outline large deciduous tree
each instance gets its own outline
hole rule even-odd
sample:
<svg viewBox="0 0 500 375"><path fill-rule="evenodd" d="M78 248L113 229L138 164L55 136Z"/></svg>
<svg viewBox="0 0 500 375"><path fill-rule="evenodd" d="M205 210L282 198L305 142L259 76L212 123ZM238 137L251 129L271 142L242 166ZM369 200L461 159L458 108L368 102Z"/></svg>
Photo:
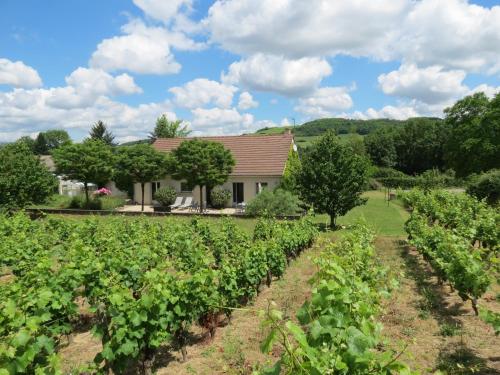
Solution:
<svg viewBox="0 0 500 375"><path fill-rule="evenodd" d="M165 154L158 151L148 144L138 144L133 146L119 147L116 153L115 173L114 178L119 189L126 188L129 184L138 183L141 185L141 210L144 211L144 188L146 183L162 178L169 173L169 159Z"/></svg>
<svg viewBox="0 0 500 375"><path fill-rule="evenodd" d="M173 160L173 169L172 178L179 180L185 180L189 187L193 188L198 185L200 189L200 213L203 209L203 187L213 187L223 184L227 179L233 168L235 161L230 151L225 148L222 144L204 140L194 139L184 141L172 152Z"/></svg>
<svg viewBox="0 0 500 375"><path fill-rule="evenodd" d="M100 141L92 140L87 140L82 143L76 144L68 144L58 148L53 151L53 157L58 172L70 179L81 181L84 185L86 200L88 206L89 200L88 183L94 183L98 185L102 185L110 181L113 173L114 157L111 147Z"/></svg>
<svg viewBox="0 0 500 375"><path fill-rule="evenodd" d="M18 142L0 147L0 208L9 210L26 207L28 205L42 203L53 193L57 187L57 179L47 168L25 143Z"/></svg>
<svg viewBox="0 0 500 375"><path fill-rule="evenodd" d="M182 120L170 121L165 115L161 115L157 120L154 130L150 135L150 139L153 141L159 138L167 138L186 137L190 132L185 124L184 126Z"/></svg>
<svg viewBox="0 0 500 375"><path fill-rule="evenodd" d="M34 152L39 155L45 155L50 154L53 150L58 148L64 145L71 143L71 139L68 134L65 130L57 129L49 130L45 132L40 132L34 142Z"/></svg>
<svg viewBox="0 0 500 375"><path fill-rule="evenodd" d="M353 208L367 201L361 197L363 190L367 183L369 162L363 157L355 153L350 146L342 143L332 131L329 131L308 149L302 159L302 167L297 180L300 187L300 196L306 202L312 205L317 212L329 214L331 220L329 225L335 229L337 217L344 215Z"/></svg>
<svg viewBox="0 0 500 375"><path fill-rule="evenodd" d="M99 120L92 127L89 133L89 138L95 140L99 140L106 144L110 146L114 146L115 145L114 140L114 136L108 129L106 125L103 121Z"/></svg>
<svg viewBox="0 0 500 375"><path fill-rule="evenodd" d="M483 93L477 93L460 100L445 111L445 120L450 129L445 148L447 164L454 169L459 176L465 176L469 174L481 172L500 167L500 92L491 100Z"/></svg>

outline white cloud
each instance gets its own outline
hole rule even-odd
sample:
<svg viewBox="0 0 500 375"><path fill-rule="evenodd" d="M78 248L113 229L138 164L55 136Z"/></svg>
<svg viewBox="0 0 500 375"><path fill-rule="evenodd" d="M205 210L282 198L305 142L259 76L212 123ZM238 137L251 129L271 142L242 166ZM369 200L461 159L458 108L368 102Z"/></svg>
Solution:
<svg viewBox="0 0 500 375"><path fill-rule="evenodd" d="M240 94L238 104L238 109L243 110L247 110L251 108L255 108L258 107L259 103L253 99L252 95L249 92L245 91Z"/></svg>
<svg viewBox="0 0 500 375"><path fill-rule="evenodd" d="M136 85L133 78L127 74L122 74L115 77L101 70L83 68L78 68L65 78L66 82L69 86L53 88L46 90L49 93L46 99L46 104L56 108L61 108L65 109L74 108L81 108L91 106L102 96L112 96L139 93L143 90Z"/></svg>
<svg viewBox="0 0 500 375"><path fill-rule="evenodd" d="M175 118L171 104L167 102L151 103L132 106L112 100L106 96L100 95L91 103L85 102L85 98L76 94L73 85L59 88L41 89L15 89L9 92L0 93L0 115L2 119L0 125L1 141L10 141L16 139L21 135L29 135L35 132L56 128L72 129L81 133L87 133L93 123L100 119L107 123L114 134L118 137L134 136L145 137L148 131L153 129L156 118L166 112L170 118Z"/></svg>
<svg viewBox="0 0 500 375"><path fill-rule="evenodd" d="M234 63L230 65L228 73L222 75L223 82L241 85L257 91L269 91L279 93L288 96L300 96L308 93L314 90L320 83L322 79L332 73L331 67L326 60L318 58L304 58L293 60L284 58L283 56L257 54L250 57Z"/></svg>
<svg viewBox="0 0 500 375"><path fill-rule="evenodd" d="M488 8L473 4L465 0L424 0L415 2L402 25L399 38L395 47L404 59L422 65L437 65L474 72L500 73L500 19L500 6Z"/></svg>
<svg viewBox="0 0 500 375"><path fill-rule="evenodd" d="M387 74L383 74L378 77L378 81L382 89L385 94L415 99L425 103L434 104L445 102L452 98L456 98L461 96L467 92L468 88L462 83L466 75L465 71L459 70L455 70L445 71L441 66L432 66L425 68L420 68L413 64L402 64L400 68Z"/></svg>
<svg viewBox="0 0 500 375"><path fill-rule="evenodd" d="M186 7L190 9L192 5L192 0L167 0L169 1L161 0L133 0L134 4L138 7L143 10L144 13L150 17L167 23L177 16L182 7Z"/></svg>
<svg viewBox="0 0 500 375"><path fill-rule="evenodd" d="M252 132L262 127L260 122L255 123L253 115L246 113L242 114L232 107L231 109L215 108L207 109L201 108L192 109L193 119L191 123L194 135L210 135L233 134L248 132Z"/></svg>
<svg viewBox="0 0 500 375"><path fill-rule="evenodd" d="M316 90L312 95L299 99L298 105L293 109L296 111L306 115L310 118L327 117L333 117L338 110L347 110L353 106L353 102L349 92L355 88L341 87L324 87Z"/></svg>
<svg viewBox="0 0 500 375"><path fill-rule="evenodd" d="M14 62L10 60L4 58L0 58L0 84L4 84L9 85L16 87L29 88L39 87L42 85L42 81L37 71L31 67L26 65L21 61Z"/></svg>
<svg viewBox="0 0 500 375"><path fill-rule="evenodd" d="M423 66L439 65L446 68L493 74L500 72L500 6L486 7L470 3L466 0L356 0L350 1L294 0L220 0L214 3L203 23L209 29L211 40L229 51L245 55L258 54L279 54L291 58L344 55L366 57L377 60L401 60Z"/></svg>
<svg viewBox="0 0 500 375"><path fill-rule="evenodd" d="M133 20L122 27L122 32L126 35L118 36L104 40L98 45L96 50L92 55L90 62L90 66L94 68L99 68L108 71L126 70L131 72L143 74L167 74L178 73L182 66L176 61L174 56L171 52L172 48L183 50L198 50L204 47L202 44L193 41L180 32L174 32L162 27L149 27L139 20Z"/></svg>
<svg viewBox="0 0 500 375"><path fill-rule="evenodd" d="M289 120L288 121L288 117L287 119L286 117L282 119L280 123L280 126L290 126L291 124Z"/></svg>
<svg viewBox="0 0 500 375"><path fill-rule="evenodd" d="M420 115L413 106L394 106L390 105L384 107L378 111L370 107L366 112L366 119L385 118L400 120L404 120L411 117L416 117Z"/></svg>
<svg viewBox="0 0 500 375"><path fill-rule="evenodd" d="M204 78L200 78L189 82L182 86L170 88L169 91L174 94L174 103L180 107L192 109L205 106L212 103L218 107L227 108L231 107L234 93L238 90L235 86L223 84L216 81L209 80Z"/></svg>
<svg viewBox="0 0 500 375"><path fill-rule="evenodd" d="M491 86L486 84L480 84L471 90L468 94L469 95L479 92L484 92L489 98L493 98L496 94L500 93L500 86L496 87Z"/></svg>
<svg viewBox="0 0 500 375"><path fill-rule="evenodd" d="M410 4L410 0L355 0L351 1L295 0L228 0L224 1L216 1L210 9L207 17L203 22L211 33L211 39L229 51L244 54L266 53L281 54L293 58L306 56L333 55L341 53L357 56L373 56L384 59L393 53L387 47L394 38L394 26L400 23Z"/></svg>

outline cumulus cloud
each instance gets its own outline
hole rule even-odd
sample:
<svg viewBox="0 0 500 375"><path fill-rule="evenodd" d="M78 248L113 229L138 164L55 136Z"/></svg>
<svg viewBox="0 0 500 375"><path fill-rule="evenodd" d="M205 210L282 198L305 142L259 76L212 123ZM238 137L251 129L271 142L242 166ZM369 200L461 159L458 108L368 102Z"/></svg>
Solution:
<svg viewBox="0 0 500 375"><path fill-rule="evenodd" d="M241 114L234 108L227 109L221 108L211 108L209 109L201 108L192 109L193 119L191 123L196 135L238 134L245 132L252 132L261 127L261 123L255 123L254 118L251 114L245 113Z"/></svg>
<svg viewBox="0 0 500 375"><path fill-rule="evenodd" d="M73 129L78 132L87 133L91 124L100 119L107 123L117 137L137 136L142 137L146 136L148 130L153 129L156 118L166 112L170 118L175 118L175 114L172 110L171 104L167 101L163 102L142 104L137 106L132 106L115 101L105 96L99 96L92 105L86 106L76 105L56 106L51 102L57 90L75 90L71 85L63 88L39 89L15 89L9 92L0 93L0 112L2 116L2 121L0 125L0 132L3 133L2 141L11 141L22 135L28 135L34 132L55 128ZM70 95L71 100L78 100ZM69 101L68 96L63 97Z"/></svg>
<svg viewBox="0 0 500 375"><path fill-rule="evenodd" d="M146 15L150 17L167 23L177 16L181 8L185 7L190 9L192 5L192 0L170 0L166 1L162 0L133 0L134 4L142 10Z"/></svg>
<svg viewBox="0 0 500 375"><path fill-rule="evenodd" d="M65 79L68 86L53 88L46 90L49 93L46 99L46 104L57 108L81 108L91 106L102 96L112 96L141 93L142 89L136 85L133 78L127 74L122 74L115 77L106 72L99 70L79 67Z"/></svg>
<svg viewBox="0 0 500 375"><path fill-rule="evenodd" d="M316 90L312 95L305 97L299 99L297 106L295 106L294 110L303 114L310 118L319 117L330 117L334 116L336 112L349 109L353 106L353 102L349 92L355 88L341 87L324 87Z"/></svg>
<svg viewBox="0 0 500 375"><path fill-rule="evenodd" d="M381 0L331 1L313 0L309 1L295 0L282 1L268 0L227 0L214 2L204 23L211 33L211 39L229 51L244 54L266 53L281 54L293 58L306 56L333 55L341 53L357 56L374 56L385 59L393 53L387 47L395 37L393 27L400 22L409 7L409 0Z"/></svg>
<svg viewBox="0 0 500 375"><path fill-rule="evenodd" d="M174 94L174 103L180 107L192 109L205 106L209 104L213 104L218 107L227 108L231 107L234 93L238 90L235 86L223 84L216 81L210 80L204 78L200 78L189 82L182 86L170 88L169 91Z"/></svg>
<svg viewBox="0 0 500 375"><path fill-rule="evenodd" d="M432 66L425 68L420 68L413 64L402 64L398 70L378 76L378 81L384 93L390 95L415 99L425 103L434 104L445 102L452 98L460 97L468 91L468 88L462 83L466 75L465 71L459 70L453 70L445 71L441 66Z"/></svg>
<svg viewBox="0 0 500 375"><path fill-rule="evenodd" d="M42 81L37 71L31 67L26 65L21 61L12 61L4 58L0 58L0 84L10 85L15 87L30 88L39 87L42 85Z"/></svg>
<svg viewBox="0 0 500 375"><path fill-rule="evenodd" d="M269 91L278 93L289 96L298 96L303 95L312 91L318 86L323 78L331 74L332 70L330 64L324 59L313 57L307 57L293 60L285 58L281 56L258 54L234 63L230 65L228 73L222 75L222 80L229 83L238 84L259 91Z"/></svg>
<svg viewBox="0 0 500 375"><path fill-rule="evenodd" d="M253 99L252 95L249 92L245 91L240 94L238 104L238 109L243 110L247 110L251 108L255 108L258 107L259 103Z"/></svg>
<svg viewBox="0 0 500 375"><path fill-rule="evenodd" d="M500 72L500 9L499 5L489 8L473 4L465 0L422 0L414 3L402 25L396 47L402 57L409 61L423 65L440 65L450 68L461 69L471 72L483 72L492 74Z"/></svg>
<svg viewBox="0 0 500 375"><path fill-rule="evenodd" d="M99 68L108 71L126 70L131 72L143 74L167 74L178 73L182 66L176 61L174 56L171 51L172 47L179 50L198 50L203 48L203 44L198 43L187 37L184 33L171 31L166 28L160 27L153 27L147 26L143 21L135 19L123 26L121 30L126 35L116 36L102 41L97 47L90 60L90 66L94 68Z"/></svg>
<svg viewBox="0 0 500 375"><path fill-rule="evenodd" d="M229 51L245 55L260 53L269 54L280 54L290 58L343 55L368 57L377 60L403 60L423 66L439 65L449 69L456 69L493 74L500 72L500 5L489 8L473 4L465 0L379 0L331 1L313 0L309 1L295 0L280 1L268 0L219 0L214 3L203 22L209 31L211 40Z"/></svg>

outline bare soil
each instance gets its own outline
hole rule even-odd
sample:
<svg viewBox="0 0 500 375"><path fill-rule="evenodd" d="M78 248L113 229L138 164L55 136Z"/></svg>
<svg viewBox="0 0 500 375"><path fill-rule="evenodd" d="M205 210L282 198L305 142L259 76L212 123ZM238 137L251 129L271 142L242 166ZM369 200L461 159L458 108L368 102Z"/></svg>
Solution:
<svg viewBox="0 0 500 375"><path fill-rule="evenodd" d="M400 350L406 348L401 358L423 374L429 374L440 370L448 374L500 374L500 337L496 336L491 326L485 323L478 317L474 315L470 301L465 302L447 285L440 285L431 268L415 249L408 247L403 239L399 240L386 237L379 237L376 242L377 250L382 262L389 266L394 274L399 273L400 287L385 304L385 314L380 318L384 326L384 333L393 349ZM500 305L495 299L499 287L495 285L477 302L480 306L500 313Z"/></svg>

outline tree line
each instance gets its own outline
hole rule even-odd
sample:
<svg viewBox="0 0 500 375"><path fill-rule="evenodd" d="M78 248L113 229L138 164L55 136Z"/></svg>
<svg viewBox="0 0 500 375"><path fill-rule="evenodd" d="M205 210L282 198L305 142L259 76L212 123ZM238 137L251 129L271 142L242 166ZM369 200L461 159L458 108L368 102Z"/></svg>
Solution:
<svg viewBox="0 0 500 375"><path fill-rule="evenodd" d="M444 120L438 119L420 118L410 119L401 127L381 128L366 136L364 141L367 153L374 164L381 167L392 167L410 175L418 174L430 169L436 169L440 170L453 169L459 177L464 177L474 173L485 172L500 166L500 93L490 99L483 93L477 93L456 102L452 107L446 109Z"/></svg>

